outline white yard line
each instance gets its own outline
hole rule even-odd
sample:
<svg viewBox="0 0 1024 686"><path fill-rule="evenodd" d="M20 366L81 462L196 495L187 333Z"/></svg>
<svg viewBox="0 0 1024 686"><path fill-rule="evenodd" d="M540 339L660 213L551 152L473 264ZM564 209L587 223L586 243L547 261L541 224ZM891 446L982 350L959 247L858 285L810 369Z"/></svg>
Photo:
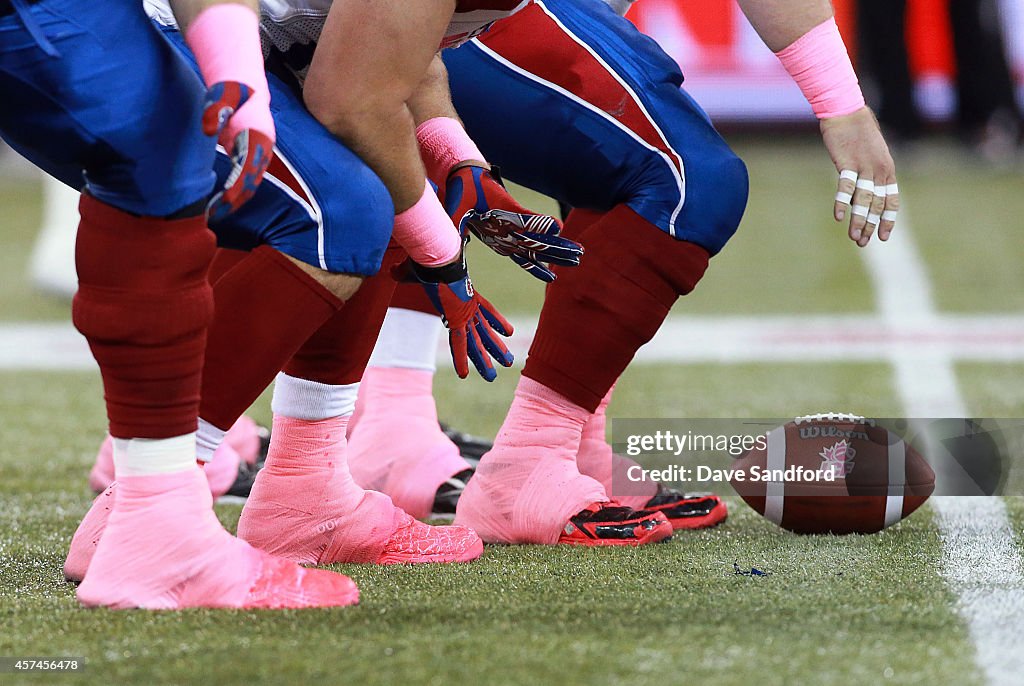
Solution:
<svg viewBox="0 0 1024 686"><path fill-rule="evenodd" d="M635 364L777 362L883 362L899 358L940 361L949 360L1024 362L1024 316L943 315L924 320L895 322L885 317L873 315L791 316L671 316L650 344L639 350ZM67 322L33 323L0 323L0 369L66 370L71 371L95 368L84 340ZM517 329L510 346L520 360L524 359L536 328L536 319L512 319ZM920 372L915 384L942 379L941 375ZM937 387L928 396L950 398L949 385ZM447 360L448 352L439 346L439 361ZM947 405L941 414L962 416L963 412L951 412ZM912 373L919 368L909 364L902 366ZM921 411L918 416L929 416L937 413Z"/></svg>
<svg viewBox="0 0 1024 686"><path fill-rule="evenodd" d="M990 684L997 686L1019 684L1024 670L1024 651L1020 640L1024 632L1024 565L1001 497L963 497L945 496L932 499L944 545L943 570L946 579L959 598L959 606L977 651L977 662ZM912 226L903 212L900 225L888 244L873 244L863 253L875 290L879 309L893 333L916 327L928 331L947 319L937 314L926 269L914 242ZM967 417L967 406L960 391L954 367L955 351L943 345L916 350L893 347L888 353L896 375L896 382L907 418Z"/></svg>

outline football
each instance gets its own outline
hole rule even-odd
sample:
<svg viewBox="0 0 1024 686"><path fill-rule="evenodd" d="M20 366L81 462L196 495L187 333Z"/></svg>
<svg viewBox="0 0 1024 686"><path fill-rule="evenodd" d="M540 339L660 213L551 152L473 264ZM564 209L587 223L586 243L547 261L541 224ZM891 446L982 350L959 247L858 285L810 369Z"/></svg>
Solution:
<svg viewBox="0 0 1024 686"><path fill-rule="evenodd" d="M766 440L737 460L731 484L744 501L759 513L783 528L799 534L831 534L875 533L904 519L920 507L934 491L935 473L921 455L898 436L869 419L849 414L829 413L798 418L769 432Z"/></svg>

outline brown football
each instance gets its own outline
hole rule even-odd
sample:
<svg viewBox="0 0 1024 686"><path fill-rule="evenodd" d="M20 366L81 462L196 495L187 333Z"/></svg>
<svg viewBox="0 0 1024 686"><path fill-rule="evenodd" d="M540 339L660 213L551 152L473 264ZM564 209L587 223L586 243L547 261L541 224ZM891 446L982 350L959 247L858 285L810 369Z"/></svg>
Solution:
<svg viewBox="0 0 1024 686"><path fill-rule="evenodd" d="M766 446L757 447L735 462L731 484L744 501L759 513L784 528L800 534L822 534L875 533L902 520L921 506L934 491L935 476L930 466L918 452L899 437L871 420L846 414L831 413L800 418L768 432Z"/></svg>

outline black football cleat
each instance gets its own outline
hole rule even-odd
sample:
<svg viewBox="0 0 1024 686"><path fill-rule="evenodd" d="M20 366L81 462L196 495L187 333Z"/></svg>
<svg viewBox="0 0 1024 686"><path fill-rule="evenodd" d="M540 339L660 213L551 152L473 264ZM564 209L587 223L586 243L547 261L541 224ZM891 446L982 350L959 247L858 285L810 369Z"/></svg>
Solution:
<svg viewBox="0 0 1024 686"><path fill-rule="evenodd" d="M474 473L473 469L466 469L446 480L437 490L432 508L431 518L446 519L452 519L455 515L457 503L467 483Z"/></svg>
<svg viewBox="0 0 1024 686"><path fill-rule="evenodd" d="M593 546L634 546L665 541L671 538L673 530L665 515L658 512L638 511L612 503L594 503L571 518L564 528L558 540L558 544L569 544Z"/></svg>
<svg viewBox="0 0 1024 686"><path fill-rule="evenodd" d="M708 493L686 494L674 489L659 485L657 493L644 506L645 510L663 513L675 530L693 530L714 527L727 519L727 505L718 495Z"/></svg>

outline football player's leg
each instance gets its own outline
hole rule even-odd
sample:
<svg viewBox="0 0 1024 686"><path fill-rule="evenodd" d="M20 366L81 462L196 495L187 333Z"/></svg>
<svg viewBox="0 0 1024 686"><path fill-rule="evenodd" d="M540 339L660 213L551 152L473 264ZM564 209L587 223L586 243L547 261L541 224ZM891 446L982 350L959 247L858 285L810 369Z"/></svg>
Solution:
<svg viewBox="0 0 1024 686"><path fill-rule="evenodd" d="M651 338L679 295L688 293L702 276L710 251L716 251L737 225L747 184L742 165L724 146L698 108L678 91L680 78L673 62L662 53L652 54L650 42L619 27L604 36L594 34L595 21L574 21L573 13L605 13L607 21L623 22L605 9L578 9L574 4L556 2L531 8L448 60L456 104L471 134L491 160L503 165L510 177L574 205L597 211L570 219L566 234L583 243L588 253L578 269L556 269L560 279L549 287L539 329L524 374L529 382L553 393L587 423L639 346ZM526 444L536 451L553 448L533 436L517 435L515 424L507 420L492 452L485 456L460 502L458 521L475 522L495 515L496 494L508 486L500 477ZM526 54L515 42L512 31L546 36ZM723 187L702 194L693 178L720 178ZM474 87L462 87L457 71L476 72ZM527 153L549 150L545 165L532 164ZM652 110L656 100L672 101L670 116ZM531 399L516 397L509 419ZM598 476L610 476L611 467L587 470ZM571 447L576 453L583 434L582 426ZM501 89L479 91L480 82ZM494 116L502 117L501 127L491 127ZM630 70L648 77L631 79ZM602 56L580 47L584 42ZM517 106L537 114L532 119ZM636 59L622 59L632 51Z"/></svg>
<svg viewBox="0 0 1024 686"><path fill-rule="evenodd" d="M211 185L212 141L201 135L198 121L204 92L202 85L155 32L137 3L123 2L116 12L85 11L78 3L48 0L17 8L20 17L0 17L0 89L11 104L0 116L0 131L38 165L74 184L73 167L85 171L86 193L82 196L76 257L80 287L73 306L74 323L88 341L103 379L119 491L77 597L85 604L123 608L240 607L297 607L355 602L357 592L350 579L336 575L311 573L258 551L223 531L212 511L209 487L195 463L194 437L205 332L213 308L205 277L215 242L201 214Z"/></svg>
<svg viewBox="0 0 1024 686"><path fill-rule="evenodd" d="M455 503L469 474L470 466L459 454L459 448L444 434L439 425L432 389L441 324L429 301L419 286L402 284L396 290L362 380L357 407L349 437L349 463L356 481L366 488L385 492L405 511L420 519L435 515L453 515Z"/></svg>
<svg viewBox="0 0 1024 686"><path fill-rule="evenodd" d="M367 279L360 291L301 347L276 380L273 403L274 421L265 469L260 472L239 523L239 535L262 548L294 560L319 564L338 562L405 563L470 561L483 553L480 538L464 527L430 527L418 522L392 503L386 494L362 489L353 479L348 467L346 432L354 408L357 389L394 287L389 270L406 256L396 245L385 255L382 273Z"/></svg>

